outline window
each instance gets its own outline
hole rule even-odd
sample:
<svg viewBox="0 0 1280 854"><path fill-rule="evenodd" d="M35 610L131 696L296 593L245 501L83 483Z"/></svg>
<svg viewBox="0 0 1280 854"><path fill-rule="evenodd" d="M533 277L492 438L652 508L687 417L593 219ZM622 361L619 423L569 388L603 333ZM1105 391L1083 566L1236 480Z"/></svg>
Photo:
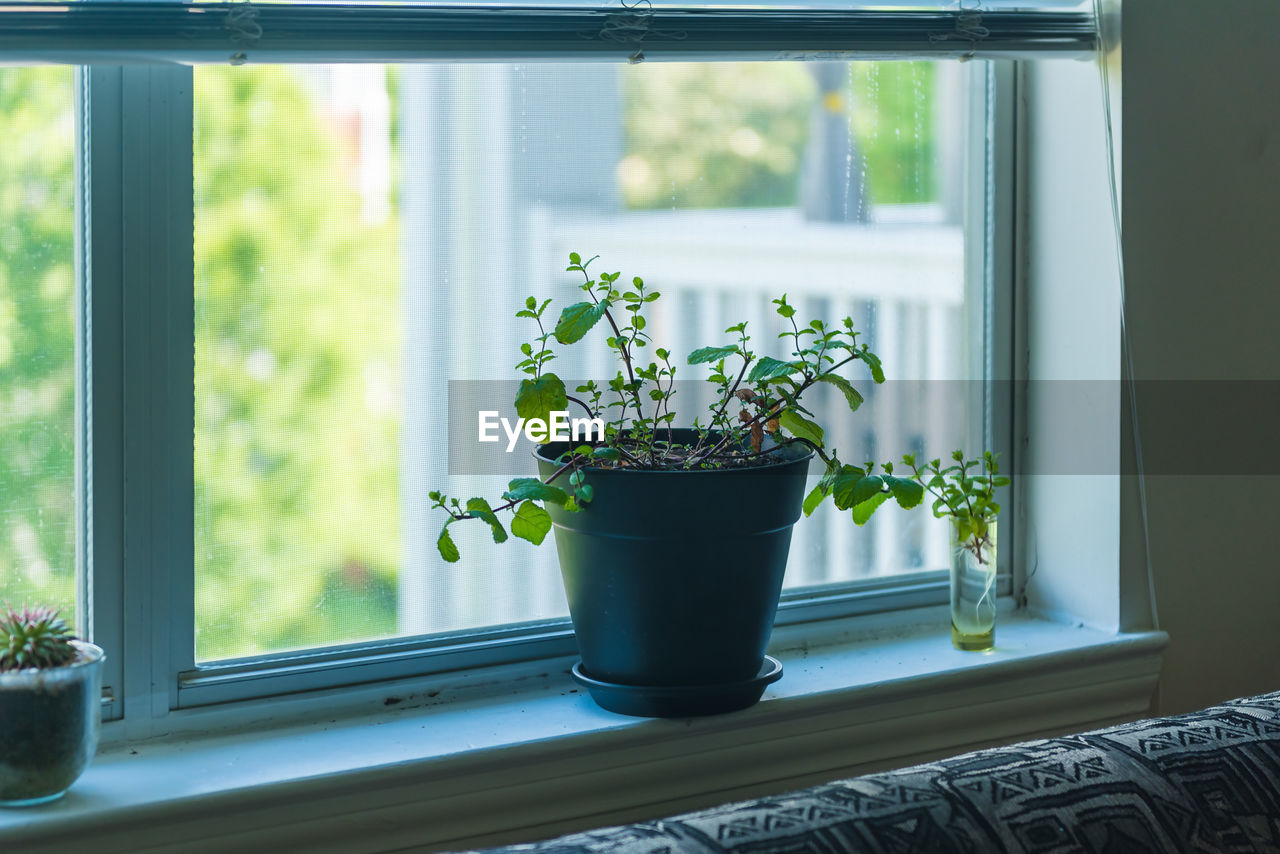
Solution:
<svg viewBox="0 0 1280 854"><path fill-rule="evenodd" d="M1009 407L989 380L1006 375L1011 341L1009 265L1013 107L1011 68L1005 61L702 61L691 55L678 62L526 62L86 68L82 71L6 69L4 75L62 74L64 101L64 157L81 165L79 256L70 208L58 238L83 270L83 302L42 278L24 299L57 299L66 316L58 409L62 456L40 475L63 491L44 508L50 567L74 554L76 497L85 508L86 556L78 611L113 655L109 715L161 714L170 709L571 651L553 549L461 543L468 563L448 568L436 561L425 492L451 477L483 489L514 475L441 453L477 395L502 394L519 341L513 315L528 292L566 298L573 284L556 272L570 249L601 255L603 267L643 276L665 293L653 334L678 353L719 340L727 323L746 318L769 340L768 300L784 291L813 315L853 315L895 376L855 419L835 419L850 458L892 459L909 450L1008 445ZM862 530L828 510L798 526L780 621L790 622L944 601L943 529L922 514L883 514ZM84 375L85 455L75 456L75 376ZM0 560L21 551L15 531L32 528L30 507L11 516ZM71 604L74 574L64 570L66 592L35 590ZM74 317L86 313L78 361ZM68 165L59 174L72 195L77 181ZM24 100L0 121L23 121ZM4 590L33 589L6 576ZM50 518L55 503L71 521Z"/></svg>
<svg viewBox="0 0 1280 854"><path fill-rule="evenodd" d="M60 609L69 622L85 623L76 606L78 575L76 474L78 465L77 301L75 267L75 151L71 68L0 68L0 138L7 141L0 149L0 425L0 602L42 601Z"/></svg>
<svg viewBox="0 0 1280 854"><path fill-rule="evenodd" d="M509 409L511 371L522 332L514 315L529 293L568 299L574 284L560 270L571 249L604 256L599 263L643 275L666 294L653 318L654 339L682 353L722 339L724 328L746 317L765 351L777 335L769 300L785 291L808 313L854 317L896 377L856 419L824 399L835 444L865 458L896 457L919 446L973 445L967 424L939 424L942 414L981 410L981 365L967 354L983 340L984 281L966 289L966 246L961 174L966 153L961 116L940 106L963 91L968 69L953 63L772 63L200 67L195 70L195 658L200 662L387 637L469 631L567 616L553 549L513 542L494 550L481 530L456 529L468 560L449 566L437 557L427 491L496 491L528 468L524 458L468 442L479 408ZM945 527L929 518L882 514L861 532L827 507L796 531L789 586L808 588L944 568ZM560 374L585 379L606 369L603 346L560 353Z"/></svg>

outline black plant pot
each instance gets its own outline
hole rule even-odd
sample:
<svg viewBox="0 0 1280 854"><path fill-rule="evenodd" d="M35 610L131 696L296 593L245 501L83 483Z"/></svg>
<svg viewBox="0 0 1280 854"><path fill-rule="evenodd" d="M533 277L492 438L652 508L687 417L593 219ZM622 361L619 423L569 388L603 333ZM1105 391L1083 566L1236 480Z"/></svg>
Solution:
<svg viewBox="0 0 1280 854"><path fill-rule="evenodd" d="M577 513L550 506L562 574L582 661L574 674L603 708L627 714L673 717L721 713L757 703L767 685L781 676L781 665L765 656L783 580L792 528L800 516L810 451L799 444L780 449L781 462L735 470L650 471L621 469L587 469L584 482L593 487L594 499ZM552 443L539 450L539 465L544 479L557 469L554 458L570 448L567 443ZM675 430L675 441L696 439L692 430Z"/></svg>

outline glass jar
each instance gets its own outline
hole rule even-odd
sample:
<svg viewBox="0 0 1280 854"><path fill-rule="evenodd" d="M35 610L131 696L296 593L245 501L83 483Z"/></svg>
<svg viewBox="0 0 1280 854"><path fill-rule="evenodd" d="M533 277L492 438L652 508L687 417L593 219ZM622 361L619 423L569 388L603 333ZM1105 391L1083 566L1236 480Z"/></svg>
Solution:
<svg viewBox="0 0 1280 854"><path fill-rule="evenodd" d="M955 648L966 651L985 651L993 649L996 607L996 574L997 522L993 520L985 523L985 533L976 533L974 529L964 524L964 538L961 537L961 525L954 520L951 529L950 595L952 640Z"/></svg>
<svg viewBox="0 0 1280 854"><path fill-rule="evenodd" d="M74 639L78 652L76 659L67 665L44 669L27 669L0 673L0 807L28 806L60 798L83 771L95 754L100 733L103 651L95 645Z"/></svg>

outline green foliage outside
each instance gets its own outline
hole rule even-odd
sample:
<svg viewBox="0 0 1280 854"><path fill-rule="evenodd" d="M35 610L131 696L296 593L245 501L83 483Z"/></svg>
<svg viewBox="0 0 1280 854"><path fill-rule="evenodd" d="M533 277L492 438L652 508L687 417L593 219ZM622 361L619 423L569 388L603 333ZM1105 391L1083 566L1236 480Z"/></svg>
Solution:
<svg viewBox="0 0 1280 854"><path fill-rule="evenodd" d="M399 561L398 414L395 407L370 406L380 387L397 388L400 345L398 227L394 216L375 226L362 222L359 195L350 187L339 139L313 105L310 94L291 68L209 68L195 71L196 445L196 573L197 655L202 659L388 635L395 632L395 572Z"/></svg>
<svg viewBox="0 0 1280 854"><path fill-rule="evenodd" d="M397 407L377 406L378 388L399 388L400 319L397 204L381 224L364 223L341 140L292 68L198 68L195 73L196 335L195 559L198 658L206 659L394 634L399 537L399 432ZM75 549L73 167L72 72L65 68L0 68L0 600L41 600L73 614ZM628 206L635 208L771 206L793 205L816 87L802 65L654 65L622 72L627 149L618 174ZM934 71L928 64L862 63L851 67L852 127L866 161L873 202L913 202L935 198L930 94Z"/></svg>
<svg viewBox="0 0 1280 854"><path fill-rule="evenodd" d="M75 614L75 436L73 219L74 213L72 74L70 68L0 68L0 602L40 601L59 608L68 620Z"/></svg>
<svg viewBox="0 0 1280 854"><path fill-rule="evenodd" d="M850 79L854 109L850 121L855 140L865 160L871 202L881 204L919 203L937 201L939 192L936 164L939 142L935 137L934 120L937 64L929 62L859 62L851 64Z"/></svg>
<svg viewBox="0 0 1280 854"><path fill-rule="evenodd" d="M794 205L801 158L816 88L810 74L799 64L654 64L625 69L622 74L626 155L618 168L623 197L631 208L768 207Z"/></svg>
<svg viewBox="0 0 1280 854"><path fill-rule="evenodd" d="M636 209L794 206L811 115L818 106L819 90L805 64L798 63L705 64L654 64L625 69L621 76L627 153L619 167L619 181L627 206ZM936 66L927 62L859 62L850 64L848 89L832 108L847 112L857 151L865 163L870 202L884 204L929 202L937 199L936 150L933 117Z"/></svg>
<svg viewBox="0 0 1280 854"><path fill-rule="evenodd" d="M398 561L397 422L392 413L362 414L371 370L394 386L399 348L397 230L394 218L372 228L361 224L358 196L342 181L342 154L293 72L279 69L200 69L196 74L196 388L196 556L198 653L207 658L389 634L395 630L395 567ZM0 600L48 602L74 614L75 523L74 202L72 71L67 68L0 69L0 267Z"/></svg>

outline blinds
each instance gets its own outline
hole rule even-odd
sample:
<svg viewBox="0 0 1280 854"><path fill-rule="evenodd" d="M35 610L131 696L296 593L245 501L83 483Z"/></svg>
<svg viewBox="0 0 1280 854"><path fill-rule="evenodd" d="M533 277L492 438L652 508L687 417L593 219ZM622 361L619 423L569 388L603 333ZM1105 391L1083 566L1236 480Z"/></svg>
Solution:
<svg viewBox="0 0 1280 854"><path fill-rule="evenodd" d="M633 0L591 5L567 2L450 4L367 2L111 2L107 0L56 3L41 1L0 6L0 62L120 63L125 62L181 62L185 63L302 62L510 61L584 59L642 61L705 59L834 59L1088 56L1096 49L1097 28L1090 0L953 0L947 3L900 0L896 3L826 2L751 5L720 2L677 4Z"/></svg>

